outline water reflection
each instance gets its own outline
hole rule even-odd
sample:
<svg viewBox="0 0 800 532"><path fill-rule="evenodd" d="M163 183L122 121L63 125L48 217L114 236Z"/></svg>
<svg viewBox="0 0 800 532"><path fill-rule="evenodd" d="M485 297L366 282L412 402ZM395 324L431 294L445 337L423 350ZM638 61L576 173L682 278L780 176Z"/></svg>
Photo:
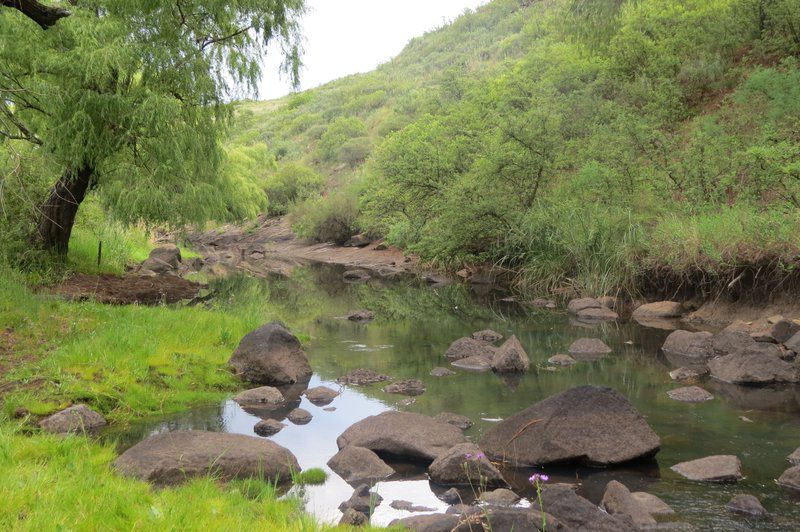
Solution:
<svg viewBox="0 0 800 532"><path fill-rule="evenodd" d="M641 411L662 439L662 449L654 462L622 468L597 469L569 467L547 468L553 481L579 483L581 495L598 502L608 481L618 479L634 491L647 491L661 497L677 511L675 519L689 522L701 528L731 530L747 527L780 530L800 525L800 507L773 483L788 466L784 459L800 444L800 409L797 388L744 388L706 380L699 382L717 397L708 403L690 404L671 401L665 392L679 386L668 377L668 369L685 363L666 357L659 349L669 331L627 323L588 324L571 321L563 312L533 309L502 301L493 293L477 295L458 285L428 287L411 281L389 283L377 279L365 284L344 284L341 268L322 265L295 270L294 276L259 279L236 277L219 282L213 307L265 322L278 316L302 336L315 374L308 386L327 385L337 390L336 378L356 368L368 368L398 379L417 378L428 388L412 405L402 406L403 397L382 393L382 386L348 387L332 402L335 412L316 407L301 395L305 384L287 392L294 407L299 406L314 414L311 423L301 427L286 421L287 427L270 439L293 450L302 467L324 467L331 475L325 486L306 488L307 509L322 520L337 521L341 515L337 507L354 489L327 468L326 461L337 452L336 439L351 423L393 407L433 415L446 411L469 416L476 424L465 433L475 441L490 425L548 396L582 384L609 385L622 393ZM532 370L522 377L502 379L492 373L474 373L451 367L442 356L452 340L486 328L518 337L531 358ZM253 425L264 415L281 420L290 409L266 412L245 410L230 400L221 405L208 406L135 427L120 437L127 446L154 432L182 429L221 430L253 435ZM446 489L429 484L423 470L392 464L401 471L376 487L384 500L373 516L378 525L409 514L389 507L397 499L442 510L446 507L436 496ZM733 486L703 485L682 480L668 468L676 463L713 454L735 454L742 459L746 480ZM600 360L581 362L569 368L546 372L550 356L566 352L571 342L582 337L600 338L614 350ZM729 499L740 492L756 495L773 516L772 520L748 523L724 510ZM505 471L508 480L522 496L534 495L527 481L530 471ZM357 324L340 318L356 308L374 311L375 321ZM437 366L453 368L458 374L443 378L430 377L430 370Z"/></svg>

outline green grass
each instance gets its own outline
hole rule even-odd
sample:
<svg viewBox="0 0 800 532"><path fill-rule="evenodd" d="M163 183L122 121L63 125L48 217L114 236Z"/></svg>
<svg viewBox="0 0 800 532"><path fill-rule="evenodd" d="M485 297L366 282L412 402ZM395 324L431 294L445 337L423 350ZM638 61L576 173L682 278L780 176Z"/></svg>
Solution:
<svg viewBox="0 0 800 532"><path fill-rule="evenodd" d="M290 498L279 499L272 483L256 480L236 481L222 486L210 478L194 480L178 488L157 490L145 483L117 475L110 466L116 455L112 446L93 442L83 436L63 437L44 435L27 436L22 434L14 424L0 424L0 492L0 529L45 531L56 530L240 530L245 529L303 531L324 529L303 512L298 500Z"/></svg>
<svg viewBox="0 0 800 532"><path fill-rule="evenodd" d="M320 468L311 468L293 476L293 483L303 485L320 485L325 483L328 476L326 472Z"/></svg>

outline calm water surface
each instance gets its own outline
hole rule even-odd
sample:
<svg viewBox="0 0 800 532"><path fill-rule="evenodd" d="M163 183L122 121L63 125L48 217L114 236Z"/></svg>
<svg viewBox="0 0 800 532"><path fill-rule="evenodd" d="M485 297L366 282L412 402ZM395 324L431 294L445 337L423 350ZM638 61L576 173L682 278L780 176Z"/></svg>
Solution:
<svg viewBox="0 0 800 532"><path fill-rule="evenodd" d="M662 438L662 448L654 462L623 468L597 469L578 467L547 468L552 481L581 482L581 494L598 503L609 480L619 479L633 491L648 491L663 499L678 512L670 521L684 521L704 530L800 530L800 502L777 487L774 480L789 466L785 457L800 445L800 388L771 390L735 387L708 380L701 385L716 395L714 400L699 405L670 401L665 392L678 386L667 375L674 366L658 350L668 332L631 323L605 324L593 327L571 321L563 312L540 311L500 300L501 294L476 295L463 286L427 287L411 282L348 284L341 281L342 268L318 265L299 269L290 279L237 277L219 282L215 305L228 311L263 316L265 321L278 314L302 338L315 374L309 386L325 385L339 390L336 378L350 370L365 367L399 378L419 378L428 388L412 405L401 405L405 397L383 393L379 387L344 387L329 412L299 398L290 406L308 409L315 418L304 427L291 424L270 439L292 450L303 468L321 467L330 473L326 485L305 488L306 509L323 521L337 522L341 515L337 507L353 490L325 464L337 451L336 438L355 421L393 408L433 415L447 411L469 416L476 424L465 434L476 442L492 424L551 395L585 383L613 387L628 397ZM443 355L451 341L489 327L505 335L516 334L530 355L533 369L520 379L502 379L492 373L472 373L454 368L458 375L437 379L428 374L436 366L449 367ZM217 405L203 406L169 418L142 423L121 434L112 434L124 448L155 432L188 428L223 431L252 435L257 418L229 400ZM385 501L375 511L373 523L383 525L395 518L414 515L388 506L394 500L406 500L441 511L448 507L436 497L446 489L429 483L422 468L396 466L398 474L375 487ZM669 469L676 463L715 454L735 454L742 460L745 480L733 485L707 485L684 480ZM568 369L547 371L547 358L566 351L571 342L582 337L599 337L615 350L600 361L581 363ZM756 495L771 514L768 520L749 520L731 515L724 507L731 497L742 492ZM508 480L522 496L534 496L526 481L531 471L505 471ZM364 325L341 319L351 309L373 309L377 319Z"/></svg>

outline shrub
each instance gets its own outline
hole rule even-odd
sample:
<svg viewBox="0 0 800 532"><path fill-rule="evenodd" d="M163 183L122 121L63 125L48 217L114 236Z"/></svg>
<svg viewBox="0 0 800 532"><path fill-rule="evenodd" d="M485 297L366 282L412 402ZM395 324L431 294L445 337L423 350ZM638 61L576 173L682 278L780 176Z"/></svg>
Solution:
<svg viewBox="0 0 800 532"><path fill-rule="evenodd" d="M288 163L280 167L276 173L267 179L265 191L269 200L269 215L276 215L286 214L293 203L307 199L321 190L324 183L323 178L313 170L299 163Z"/></svg>
<svg viewBox="0 0 800 532"><path fill-rule="evenodd" d="M309 239L316 242L333 242L340 245L345 243L350 237L359 232L358 218L359 214L358 194L353 188L349 187L336 191L325 197L321 196L310 198L296 206L292 213L292 228L300 237Z"/></svg>
<svg viewBox="0 0 800 532"><path fill-rule="evenodd" d="M339 150L338 161L347 164L352 168L354 168L365 160L372 150L372 143L368 137L358 137L349 140L344 143Z"/></svg>
<svg viewBox="0 0 800 532"><path fill-rule="evenodd" d="M367 134L366 128L363 122L356 117L338 118L331 124L321 138L318 148L318 153L321 159L325 161L331 161L335 159L341 147L349 140L357 137L361 137Z"/></svg>

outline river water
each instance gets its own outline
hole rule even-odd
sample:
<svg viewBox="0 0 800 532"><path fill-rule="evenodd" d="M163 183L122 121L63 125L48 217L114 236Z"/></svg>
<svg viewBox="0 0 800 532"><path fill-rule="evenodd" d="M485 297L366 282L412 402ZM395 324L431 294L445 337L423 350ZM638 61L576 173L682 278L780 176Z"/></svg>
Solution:
<svg viewBox="0 0 800 532"><path fill-rule="evenodd" d="M321 521L336 522L342 516L337 508L354 490L325 465L337 451L336 438L356 421L392 408L432 415L447 411L469 416L476 424L465 435L475 441L494 423L551 395L585 383L613 387L627 397L639 409L662 440L662 448L654 461L622 468L550 467L545 470L553 482L580 482L580 494L598 503L609 480L617 479L634 491L647 491L660 497L677 511L666 520L689 523L702 530L800 530L800 502L779 488L774 481L789 465L785 457L800 445L800 388L766 389L737 387L708 380L699 384L716 395L714 400L696 405L669 400L666 391L680 386L669 379L668 371L674 368L658 349L669 332L628 322L590 326L572 321L563 311L538 310L502 300L502 293L477 294L462 285L430 287L411 281L344 283L341 267L315 265L297 269L290 278L276 276L265 279L240 276L216 282L215 306L227 311L263 315L265 320L277 314L304 339L304 346L315 374L309 386L325 385L343 391L327 411L303 398L299 404L315 416L308 425L288 425L271 439L293 451L303 468L321 467L330 474L325 485L305 488L306 509ZM492 373L473 373L453 368L458 375L436 379L428 374L434 366L449 366L442 355L453 340L487 328L518 337L531 359L532 370L520 379L505 380ZM220 404L204 405L171 417L143 422L113 436L123 449L156 432L180 429L204 429L254 435L253 426L259 419L229 400ZM374 488L384 499L374 513L373 524L384 525L395 518L415 514L390 508L391 501L404 500L441 511L448 507L435 496L446 490L428 482L423 468L393 464L399 473ZM715 454L736 454L742 461L745 479L737 484L717 485L686 481L670 470L673 464ZM383 393L380 386L341 388L334 380L350 370L364 367L398 378L418 378L428 389L411 404L403 404L405 397ZM583 362L567 369L547 370L549 356L565 352L572 341L582 337L601 337L614 351L596 362ZM756 495L771 514L768 519L756 520L734 516L724 508L733 495L742 493ZM503 471L518 493L529 498L534 495L526 480L531 471ZM368 309L375 312L376 320L361 325L341 318L353 309Z"/></svg>

